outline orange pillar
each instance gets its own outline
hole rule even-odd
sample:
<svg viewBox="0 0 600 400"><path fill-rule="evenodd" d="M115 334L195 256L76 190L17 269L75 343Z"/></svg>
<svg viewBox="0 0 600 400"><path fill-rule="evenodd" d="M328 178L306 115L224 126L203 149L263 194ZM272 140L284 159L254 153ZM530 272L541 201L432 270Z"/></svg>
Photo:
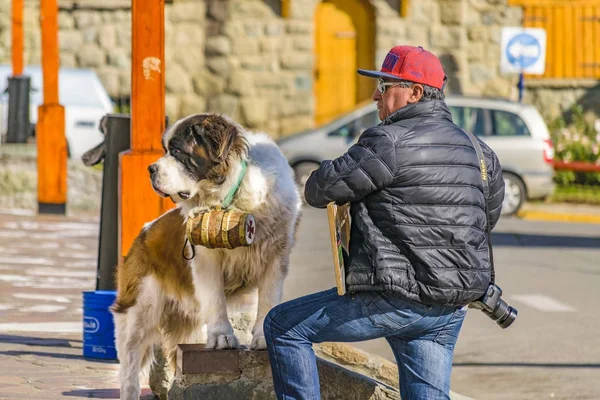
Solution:
<svg viewBox="0 0 600 400"><path fill-rule="evenodd" d="M65 135L65 122L64 107L59 104L59 89L58 82L59 62L58 29L57 17L58 11L57 0L40 0L40 20L42 39L43 94L44 102L38 109L38 120L36 128L37 156L38 184L38 211L42 213L65 214L67 197L67 145Z"/></svg>
<svg viewBox="0 0 600 400"><path fill-rule="evenodd" d="M23 9L24 7L23 0L12 0L12 58L13 76L23 75L23 68L24 64L23 60L24 50L24 41L23 18Z"/></svg>
<svg viewBox="0 0 600 400"><path fill-rule="evenodd" d="M131 120L131 143L130 150L120 154L119 238L119 253L123 258L127 253L133 241L145 223L155 219L172 206L170 199L163 199L152 190L147 167L164 154L161 142L163 132L165 128L165 118L164 101L165 97L164 32L164 0L132 0L132 63Z"/></svg>

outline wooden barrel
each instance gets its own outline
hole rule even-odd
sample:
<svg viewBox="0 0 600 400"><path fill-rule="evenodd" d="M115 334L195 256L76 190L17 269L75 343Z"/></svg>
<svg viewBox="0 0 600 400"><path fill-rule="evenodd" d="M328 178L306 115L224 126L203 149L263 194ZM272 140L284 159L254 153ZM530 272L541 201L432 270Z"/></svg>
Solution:
<svg viewBox="0 0 600 400"><path fill-rule="evenodd" d="M188 239L193 245L200 245L210 248L221 248L232 249L242 246L248 246L252 244L254 240L256 231L256 225L255 220L252 214L233 209L229 210L217 209L211 210L192 210L188 217L186 231Z"/></svg>

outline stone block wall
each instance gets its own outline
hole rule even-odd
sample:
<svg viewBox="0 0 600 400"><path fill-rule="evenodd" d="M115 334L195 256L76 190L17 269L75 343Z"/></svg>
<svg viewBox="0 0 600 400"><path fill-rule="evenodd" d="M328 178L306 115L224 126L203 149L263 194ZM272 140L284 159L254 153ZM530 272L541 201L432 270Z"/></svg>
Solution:
<svg viewBox="0 0 600 400"><path fill-rule="evenodd" d="M313 64L312 23L299 20L287 20L277 16L267 4L260 0L214 0L208 2L206 33L206 68L201 73L201 78L195 82L205 97L208 110L226 113L249 127L264 130L275 136L311 127L313 123L312 80L312 68Z"/></svg>
<svg viewBox="0 0 600 400"><path fill-rule="evenodd" d="M174 0L167 2L165 12L165 35L166 111L171 120L196 112L211 111L226 113L250 128L264 130L274 138L311 127L314 123L313 75L314 55L314 12L319 0L290 0L289 17L283 18L271 7L273 0ZM500 74L500 43L502 26L521 26L522 10L518 7L509 7L506 0L413 0L407 17L402 19L389 0L367 0L374 9L376 18L375 63L379 66L389 49L398 44L422 45L440 56L449 77L448 92L467 95L505 97L516 100L518 76ZM131 12L128 1L121 3L86 0L85 7L73 8L71 2L59 0L59 37L61 66L91 68L96 71L111 97L120 98L129 96L131 68ZM535 103L546 116L555 116L567 110L573 103L590 96L586 89L591 87L598 94L597 82L582 84L577 81L567 84L528 82L525 101ZM39 0L25 0L25 63L40 64ZM10 0L0 0L0 63L10 63Z"/></svg>
<svg viewBox="0 0 600 400"><path fill-rule="evenodd" d="M516 85L518 77L514 75L503 76L500 72L501 36L501 26L522 26L522 9L518 7L509 7L506 0L421 0L412 2L412 8L408 20L408 36L413 45L421 44L439 56L449 77L448 89L450 93L516 98Z"/></svg>

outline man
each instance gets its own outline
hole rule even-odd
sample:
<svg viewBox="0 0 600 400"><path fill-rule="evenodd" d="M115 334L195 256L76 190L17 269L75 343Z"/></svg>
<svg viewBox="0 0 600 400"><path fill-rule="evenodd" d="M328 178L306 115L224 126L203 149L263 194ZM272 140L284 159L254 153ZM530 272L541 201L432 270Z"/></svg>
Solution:
<svg viewBox="0 0 600 400"><path fill-rule="evenodd" d="M445 75L441 63L434 55L420 47L396 46L389 52L380 71L358 70L360 74L379 79L372 99L377 102L381 124L365 131L347 153L332 161L325 161L308 179L305 189L306 200L313 207L326 207L328 203L351 203L351 238L346 270L347 295L338 296L335 289L307 296L284 303L272 309L265 321L265 332L276 392L279 399L319 399L319 382L312 344L326 341L351 342L385 337L393 350L399 370L400 393L403 399L448 399L453 352L466 312L466 305L480 298L487 288L491 277L491 268L485 231L486 223L485 200L477 156L469 137L452 122L451 114L444 100ZM481 143L486 160L490 190L489 204L490 226L494 226L499 218L504 191L501 167L497 157L485 144Z"/></svg>

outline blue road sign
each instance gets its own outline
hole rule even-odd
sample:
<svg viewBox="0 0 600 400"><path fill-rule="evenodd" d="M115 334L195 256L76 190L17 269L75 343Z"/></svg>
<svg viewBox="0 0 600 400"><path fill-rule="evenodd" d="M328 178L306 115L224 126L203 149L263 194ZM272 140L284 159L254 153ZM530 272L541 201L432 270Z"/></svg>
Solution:
<svg viewBox="0 0 600 400"><path fill-rule="evenodd" d="M505 50L508 61L517 68L524 69L533 65L538 61L542 54L542 48L537 38L527 33L521 33L509 40Z"/></svg>

